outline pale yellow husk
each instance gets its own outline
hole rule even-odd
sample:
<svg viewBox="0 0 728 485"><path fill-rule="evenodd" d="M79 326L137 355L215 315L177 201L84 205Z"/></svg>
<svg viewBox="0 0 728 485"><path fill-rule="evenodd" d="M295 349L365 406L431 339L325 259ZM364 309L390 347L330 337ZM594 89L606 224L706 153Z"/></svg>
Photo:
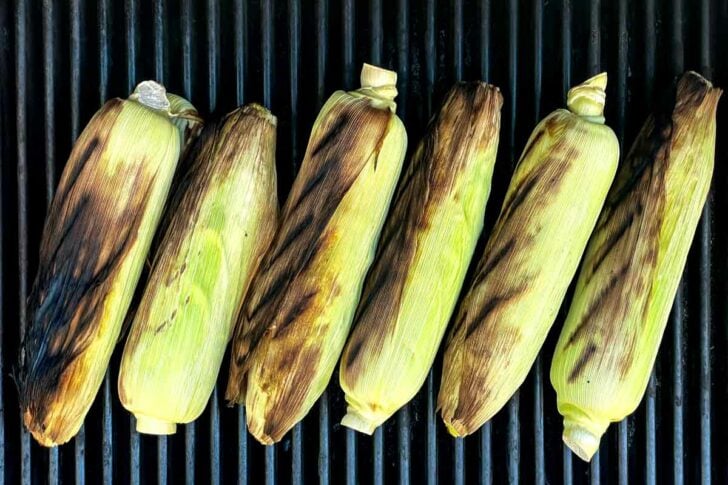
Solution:
<svg viewBox="0 0 728 485"><path fill-rule="evenodd" d="M265 249L269 246L278 223L275 159L276 118L259 105L249 105L232 112L202 135L190 153L194 158L169 209L171 215L139 308L134 319L123 354L119 377L119 396L123 406L137 417L137 431L154 434L174 433L177 423L189 423L201 414L213 389L244 293Z"/></svg>
<svg viewBox="0 0 728 485"><path fill-rule="evenodd" d="M454 307L481 230L497 152L502 98L498 88L481 82L457 83L446 96L441 110L433 119L401 180L385 226L374 264L366 280L353 331L342 356L340 367L340 383L348 402L347 413L340 422L345 426L370 434L416 394L422 385L432 364Z"/></svg>
<svg viewBox="0 0 728 485"><path fill-rule="evenodd" d="M589 461L598 449L601 437L611 422L622 420L636 409L645 391L689 250L710 186L713 171L716 130L715 113L721 92L696 73L687 72L678 83L674 109L665 116L651 116L645 124L621 168L587 249L569 312L558 342L551 367L551 381L557 393L559 411L564 417L564 441L580 458Z"/></svg>
<svg viewBox="0 0 728 485"><path fill-rule="evenodd" d="M101 384L139 278L168 194L185 136L183 127L172 122L180 114L172 109L164 87L147 80L140 84L128 100L111 99L93 117L78 139L63 173L48 215L41 245L39 269L28 304L29 326L22 346L18 378L21 408L26 426L41 444L49 446L65 443L78 432ZM185 109L189 116L197 116L192 106L185 102Z"/></svg>
<svg viewBox="0 0 728 485"><path fill-rule="evenodd" d="M619 156L619 146L613 131L604 124L603 110L605 100L606 74L601 74L572 89L567 100L569 110L556 110L539 123L532 134L515 170L502 209L470 286L457 312L445 353L438 405L448 430L453 436L465 436L474 432L501 409L524 381L550 329L591 234L615 173Z"/></svg>

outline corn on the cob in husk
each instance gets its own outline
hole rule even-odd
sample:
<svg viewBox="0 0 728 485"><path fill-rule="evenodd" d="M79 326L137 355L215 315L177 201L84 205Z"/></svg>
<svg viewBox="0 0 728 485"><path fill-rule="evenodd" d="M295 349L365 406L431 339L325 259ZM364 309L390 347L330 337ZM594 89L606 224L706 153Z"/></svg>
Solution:
<svg viewBox="0 0 728 485"><path fill-rule="evenodd" d="M564 441L580 458L589 461L598 448L601 437L611 422L621 420L636 409L645 391L689 250L709 189L713 170L716 129L716 107L722 91L697 74L689 71L679 80L673 111L666 116L651 116L644 125L615 181L586 252L571 306L556 348L551 369L551 381L557 393L558 409L564 417Z"/></svg>
<svg viewBox="0 0 728 485"><path fill-rule="evenodd" d="M283 210L281 226L254 279L243 306L233 342L231 369L226 395L228 401L246 404L248 429L262 443L269 444L280 440L284 434L306 415L328 384L345 342L360 294L365 274L374 256L376 245L401 168L406 146L406 134L402 123L395 114L396 73L366 65L362 71L361 89L351 92L336 91L324 105L314 125L302 165Z"/></svg>
<svg viewBox="0 0 728 485"><path fill-rule="evenodd" d="M272 239L278 221L275 158L276 118L262 106L252 104L238 109L213 126L207 127L190 153L190 166L169 208L171 216L156 256L149 281L131 327L122 358L118 386L120 399L125 408L135 415L137 430L144 433L173 434L177 423L187 423L197 418L203 411L216 381L225 349L230 338L241 302L250 279Z"/></svg>
<svg viewBox="0 0 728 485"><path fill-rule="evenodd" d="M162 212L184 139L184 134L195 122L194 108L179 98L171 105L163 87L153 82L141 83L127 100L111 99L95 114L76 142L63 173L46 221L40 248L39 268L28 302L28 329L21 347L18 373L19 399L25 425L41 445L50 446L65 443L77 433L101 383L144 263L153 235Z"/></svg>
<svg viewBox="0 0 728 485"><path fill-rule="evenodd" d="M432 364L458 297L482 227L497 150L502 97L498 88L481 82L457 83L447 95L439 113L432 121L397 189L372 268L367 278L354 322L355 327L342 355L339 380L349 406L341 424L369 434L411 399L422 385Z"/></svg>
<svg viewBox="0 0 728 485"><path fill-rule="evenodd" d="M464 436L473 432L500 410L523 382L538 353L553 322L593 229L615 173L619 156L619 146L613 131L604 124L603 111L605 100L606 74L601 74L571 89L567 100L568 110L558 109L541 121L532 134L515 170L500 213L472 282L458 310L446 349L438 405L449 432L455 436Z"/></svg>

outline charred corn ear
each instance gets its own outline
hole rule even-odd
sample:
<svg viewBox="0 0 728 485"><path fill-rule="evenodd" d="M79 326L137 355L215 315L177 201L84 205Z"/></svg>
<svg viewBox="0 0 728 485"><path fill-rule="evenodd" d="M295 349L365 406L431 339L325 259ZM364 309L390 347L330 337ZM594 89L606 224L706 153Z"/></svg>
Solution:
<svg viewBox="0 0 728 485"><path fill-rule="evenodd" d="M21 349L18 373L19 399L26 427L42 445L51 446L64 443L77 433L101 383L164 205L181 149L181 131L171 120L178 114L172 111L163 86L150 81L140 84L128 100L114 99L107 102L93 117L78 139L64 170L47 218L40 247L39 268L28 302L28 328Z"/></svg>
<svg viewBox="0 0 728 485"><path fill-rule="evenodd" d="M668 116L648 118L618 174L588 246L571 306L557 345L551 369L551 381L557 393L559 411L564 417L564 441L580 458L589 461L598 448L600 439L610 422L621 420L635 410L644 394L701 212L708 193L713 170L716 132L716 108L721 92L696 73L688 72L678 82L674 108Z"/></svg>
<svg viewBox="0 0 728 485"><path fill-rule="evenodd" d="M606 74L601 74L570 90L567 102L569 110L557 109L540 122L532 134L515 170L499 216L469 288L458 310L445 352L438 405L449 432L455 436L464 436L472 433L499 411L523 382L548 333L592 231L615 173L619 156L618 142L612 130L604 124L603 111L605 99Z"/></svg>
<svg viewBox="0 0 728 485"><path fill-rule="evenodd" d="M272 239L278 220L275 162L276 117L259 105L249 105L234 111L214 126L208 127L190 153L190 166L170 206L171 218L160 245L142 301L136 314L124 349L119 376L119 396L124 407L135 415L137 431L154 434L173 434L177 423L189 423L201 414L213 389L243 296L251 276Z"/></svg>
<svg viewBox="0 0 728 485"><path fill-rule="evenodd" d="M414 396L426 378L453 310L482 227L497 150L502 96L497 88L481 82L456 84L450 91L439 113L432 121L398 187L382 236L372 268L367 277L355 320L355 327L342 356L340 367L340 381L349 406L341 424L369 434Z"/></svg>
<svg viewBox="0 0 728 485"><path fill-rule="evenodd" d="M373 258L377 241L401 167L406 147L406 134L402 123L395 114L396 73L365 65L362 74L362 88L352 92L335 92L324 105L314 125L302 165L283 210L281 226L254 279L244 305L233 342L230 376L226 396L229 401L246 404L248 429L263 444L275 443L306 414L325 389L340 355L353 318L365 274Z"/></svg>

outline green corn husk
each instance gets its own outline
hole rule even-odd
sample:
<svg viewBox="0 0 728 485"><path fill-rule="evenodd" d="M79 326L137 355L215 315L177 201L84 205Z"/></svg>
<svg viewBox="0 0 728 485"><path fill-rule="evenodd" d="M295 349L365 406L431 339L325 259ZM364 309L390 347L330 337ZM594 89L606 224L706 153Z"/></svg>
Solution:
<svg viewBox="0 0 728 485"><path fill-rule="evenodd" d="M447 95L439 113L432 121L398 187L373 266L366 280L353 331L341 359L339 380L349 406L341 424L370 434L416 394L427 376L452 313L481 230L497 152L502 97L498 88L481 82L457 83Z"/></svg>
<svg viewBox="0 0 728 485"><path fill-rule="evenodd" d="M283 210L281 226L254 279L244 304L233 341L230 376L226 396L230 402L245 403L249 431L263 444L275 443L304 416L323 392L330 379L347 337L366 272L374 256L376 245L401 168L406 146L406 134L402 123L395 114L396 73L365 65L362 74L362 88L354 92L335 92L323 107L314 125L302 165Z"/></svg>
<svg viewBox="0 0 728 485"><path fill-rule="evenodd" d="M603 73L570 90L567 99L568 110L557 109L538 124L530 138L513 175L502 209L470 286L458 310L446 349L438 405L449 432L456 437L470 435L500 410L525 379L553 323L596 221L615 173L619 156L619 146L613 131L604 123L603 113L607 75Z"/></svg>
<svg viewBox="0 0 728 485"><path fill-rule="evenodd" d="M170 119L180 132L182 151L181 149L180 163L189 158L187 153L194 144L203 128L202 120L193 105L188 101L180 96L171 93L167 93L170 113L175 113ZM181 172L178 167L177 174ZM172 184L176 187L178 185Z"/></svg>
<svg viewBox="0 0 728 485"><path fill-rule="evenodd" d="M143 266L155 230L160 218L184 141L185 133L200 122L190 104L177 99L173 107L162 85L147 80L138 86L128 100L111 99L97 112L77 140L63 173L46 221L40 248L39 268L28 302L28 329L21 347L18 375L19 399L25 425L39 443L45 446L53 446L67 442L77 433L100 386Z"/></svg>
<svg viewBox="0 0 728 485"><path fill-rule="evenodd" d="M581 459L589 461L598 448L601 437L611 422L622 420L636 409L645 391L699 219L709 190L714 164L717 104L722 92L696 73L688 72L679 80L673 111L667 116L651 116L645 123L620 171L587 249L572 303L554 355L551 371L551 381L557 393L559 411L564 417L564 441Z"/></svg>
<svg viewBox="0 0 728 485"><path fill-rule="evenodd" d="M177 423L187 423L197 418L203 411L215 384L225 349L232 333L235 320L250 279L274 235L278 219L275 160L276 117L260 105L248 105L231 113L214 126L208 127L190 153L190 167L170 206L170 221L160 245L142 301L133 321L122 359L118 385L121 403L136 416L136 427L139 432L154 434L170 434L175 432Z"/></svg>

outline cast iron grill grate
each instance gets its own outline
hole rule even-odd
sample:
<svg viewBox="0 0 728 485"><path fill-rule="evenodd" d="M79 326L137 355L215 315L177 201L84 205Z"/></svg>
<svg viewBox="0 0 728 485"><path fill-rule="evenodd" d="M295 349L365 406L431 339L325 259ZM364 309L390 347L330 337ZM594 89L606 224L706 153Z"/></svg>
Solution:
<svg viewBox="0 0 728 485"><path fill-rule="evenodd" d="M368 61L396 69L400 75L398 107L414 146L446 89L456 80L481 78L499 86L504 94L503 121L494 189L488 208L486 230L493 223L513 166L536 120L562 104L569 85L603 69L610 73L606 116L627 149L650 108L683 70L696 69L724 88L728 85L728 0L613 0L385 1L273 0L123 0L15 0L0 3L0 221L2 256L0 260L0 476L9 483L145 483L149 482L330 483L588 483L728 483L726 344L728 338L726 192L726 108L720 107L716 170L713 187L645 399L633 417L611 427L596 458L588 465L573 458L560 442L561 422L547 375L557 332L553 331L522 390L492 422L464 441L449 438L434 411L440 361L416 399L369 439L337 425L345 406L336 378L312 413L277 446L262 448L244 431L244 411L225 407L219 388L202 417L170 438L139 436L115 396L120 348L79 438L56 450L41 449L21 428L15 388L11 375L26 322L23 304L36 269L38 245L45 211L74 138L100 104L111 96L125 96L138 81L154 77L190 99L204 113L221 114L244 102L261 101L279 117L278 166L282 198L290 186L317 110L334 89L355 87L361 62Z"/></svg>

